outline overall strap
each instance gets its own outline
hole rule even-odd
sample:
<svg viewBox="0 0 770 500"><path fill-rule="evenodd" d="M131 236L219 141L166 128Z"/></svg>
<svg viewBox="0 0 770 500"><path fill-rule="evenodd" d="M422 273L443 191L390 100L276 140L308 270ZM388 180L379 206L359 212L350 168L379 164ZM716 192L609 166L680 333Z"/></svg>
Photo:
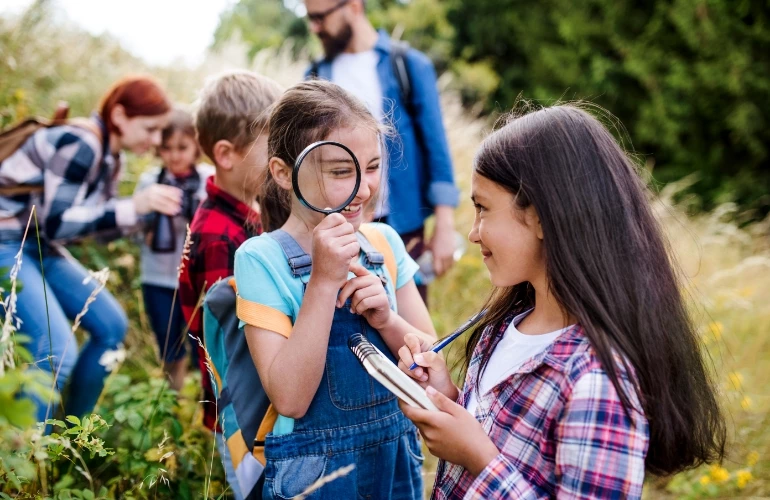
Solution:
<svg viewBox="0 0 770 500"><path fill-rule="evenodd" d="M306 254L293 237L283 230L279 229L268 233L269 236L279 243L286 257L294 277L301 277L310 274L312 267L311 255Z"/></svg>
<svg viewBox="0 0 770 500"><path fill-rule="evenodd" d="M383 254L375 249L375 248L369 241L363 233L359 231L356 234L361 250L364 254L364 259L366 266L374 268L380 268L384 265L385 261Z"/></svg>
<svg viewBox="0 0 770 500"><path fill-rule="evenodd" d="M386 265L385 256L375 248L360 229L356 234L361 250L364 254L364 262L366 266L374 270L375 274L379 277L385 287L387 281L387 277L385 273ZM389 304L392 309L394 306L394 297L387 293ZM391 278L393 281L393 290L395 291L397 277L394 274ZM388 272L392 272L390 269Z"/></svg>

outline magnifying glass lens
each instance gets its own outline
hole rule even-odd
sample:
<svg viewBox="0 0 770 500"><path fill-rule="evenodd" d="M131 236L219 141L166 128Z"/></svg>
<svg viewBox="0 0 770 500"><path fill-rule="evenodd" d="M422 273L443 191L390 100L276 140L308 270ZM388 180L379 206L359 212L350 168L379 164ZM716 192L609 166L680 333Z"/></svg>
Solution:
<svg viewBox="0 0 770 500"><path fill-rule="evenodd" d="M357 192L360 181L361 172L354 155L346 148L336 143L324 142L311 145L300 157L298 163L295 167L295 192L300 200L311 209L325 213L339 212L345 208L352 200Z"/></svg>

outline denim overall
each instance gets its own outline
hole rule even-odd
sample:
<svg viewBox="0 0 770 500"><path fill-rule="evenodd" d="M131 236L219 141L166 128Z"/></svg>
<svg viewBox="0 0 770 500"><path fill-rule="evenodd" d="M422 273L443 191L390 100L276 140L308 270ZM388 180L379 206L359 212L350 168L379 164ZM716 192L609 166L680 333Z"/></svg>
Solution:
<svg viewBox="0 0 770 500"><path fill-rule="evenodd" d="M318 389L305 416L295 421L293 433L277 436L267 434L265 446L266 465L263 499L291 498L301 493L317 480L351 464L356 464L351 472L328 483L307 497L313 499L421 499L423 486L421 472L423 458L415 427L404 416L398 407L396 397L366 373L356 357L347 346L348 338L355 333L362 333L384 353L394 360L379 333L369 325L363 317L350 312L350 298L344 306L335 310L326 358L326 366ZM278 230L268 234L282 246L295 279L300 279L306 288L312 266L311 259L288 233ZM384 259L362 235L357 233L366 268L384 278Z"/></svg>

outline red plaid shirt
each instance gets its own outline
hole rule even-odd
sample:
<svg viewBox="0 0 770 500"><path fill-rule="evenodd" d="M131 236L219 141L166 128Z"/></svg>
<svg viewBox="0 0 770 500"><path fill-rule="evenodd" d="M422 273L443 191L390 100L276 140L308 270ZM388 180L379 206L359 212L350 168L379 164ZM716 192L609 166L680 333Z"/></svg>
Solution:
<svg viewBox="0 0 770 500"><path fill-rule="evenodd" d="M191 224L191 244L189 253L180 277L179 288L179 298L185 320L189 326L189 334L203 342L202 319L202 309L198 306L208 288L219 280L234 274L234 255L239 246L248 239L262 232L258 214L245 204L216 186L211 176L206 183L207 198L197 210ZM204 413L203 424L210 429L218 431L215 398L210 376L205 365L206 359L204 350L199 346L199 365L202 375Z"/></svg>
<svg viewBox="0 0 770 500"><path fill-rule="evenodd" d="M619 397L580 326L575 326L561 335L544 351L523 364L515 373L481 397L476 416L501 453L475 478L462 467L443 461L439 463L432 499L527 499L564 498L573 499L641 498L649 436L648 422L642 412L635 389L619 363L620 381L636 410L632 410L630 420L625 414ZM500 341L513 315L496 331L485 331L474 352L458 404L465 406L469 397L476 397L476 380L483 352Z"/></svg>

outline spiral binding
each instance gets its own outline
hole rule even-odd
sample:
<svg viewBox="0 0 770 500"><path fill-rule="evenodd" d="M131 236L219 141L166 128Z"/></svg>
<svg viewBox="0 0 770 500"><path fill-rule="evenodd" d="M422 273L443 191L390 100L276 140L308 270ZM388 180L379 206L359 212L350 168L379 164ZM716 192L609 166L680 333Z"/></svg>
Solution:
<svg viewBox="0 0 770 500"><path fill-rule="evenodd" d="M348 346L351 350L362 363L368 356L378 354L376 349L361 333L357 333L350 336L348 342Z"/></svg>

